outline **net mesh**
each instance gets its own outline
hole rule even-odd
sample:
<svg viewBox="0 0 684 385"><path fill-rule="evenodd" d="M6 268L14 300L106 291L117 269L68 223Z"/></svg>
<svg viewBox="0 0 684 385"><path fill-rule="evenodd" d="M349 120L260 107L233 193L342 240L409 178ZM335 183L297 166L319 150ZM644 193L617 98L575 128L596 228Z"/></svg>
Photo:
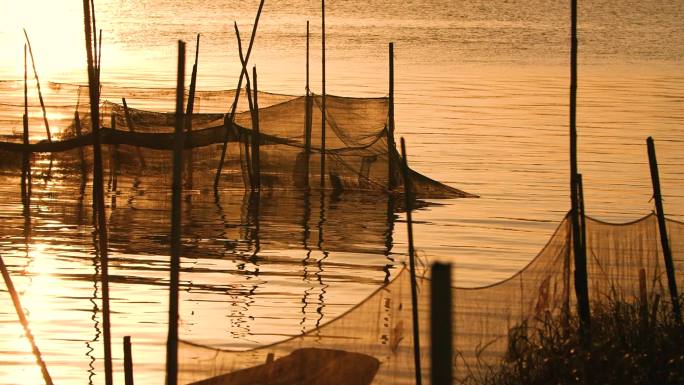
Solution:
<svg viewBox="0 0 684 385"><path fill-rule="evenodd" d="M391 282L379 288L365 300L344 314L317 329L275 344L245 351L228 351L180 341L180 383L189 384L315 383L314 379L328 381L326 376L334 376L335 384L359 383L388 384L414 383L414 372L410 280L408 272L403 268ZM493 285L479 288L453 288L453 345L455 349L454 370L456 383L474 383L506 357L509 335L522 325L533 327L551 316L559 316L566 305L574 309L574 291L571 276L573 270L569 220L562 221L541 252L522 270L508 279ZM632 299L639 295L639 269L646 270L649 296L660 295L662 299L669 299L656 217L651 214L630 224L612 224L587 218L586 228L590 301L595 304L617 297ZM429 278L418 278L421 349L424 382L429 380ZM667 224L678 282L682 283L684 263L684 223L669 220ZM318 349L361 355L356 366L353 361L340 360L333 366L318 362L311 364ZM285 382L272 375L285 367L298 379L294 382ZM378 361L378 367L368 363L372 358ZM369 378L368 382L357 382L356 378Z"/></svg>
<svg viewBox="0 0 684 385"><path fill-rule="evenodd" d="M220 182L222 188L252 188L258 176L260 189L291 189L319 186L321 177L321 123L322 119L321 96L298 96L258 92L258 108L259 134L255 133L245 91L241 90L232 125L227 112L234 101L236 90L220 91L199 91L195 94L193 117L186 119L185 150L186 177L192 179L193 170L215 171L219 167L224 141L228 141ZM327 95L326 99L325 148L325 168L326 188L342 191L400 191L403 187L399 157L388 129L388 98L354 98ZM100 124L107 168L114 173L147 172L170 176L174 134L175 114L167 111L174 105L175 89L121 87L105 85L101 88ZM50 82L45 99L53 103L46 106L49 124L55 138L52 144L42 142L34 146L35 151L60 152L89 145L90 122L88 86ZM14 134L5 136L0 144L0 156L11 159L22 148L17 145L21 140L23 99L16 83L2 85L0 95L9 97L4 105L10 112L3 116L4 123ZM449 198L474 196L413 172L415 198ZM33 134L42 132L35 127L43 126L42 114L33 108L28 120ZM86 157L84 167L90 167L90 159ZM69 159L76 164L79 159Z"/></svg>

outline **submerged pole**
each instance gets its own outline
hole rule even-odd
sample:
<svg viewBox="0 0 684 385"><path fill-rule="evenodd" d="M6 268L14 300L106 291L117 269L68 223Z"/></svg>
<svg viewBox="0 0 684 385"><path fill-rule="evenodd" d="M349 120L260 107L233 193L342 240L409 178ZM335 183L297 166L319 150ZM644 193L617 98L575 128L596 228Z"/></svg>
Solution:
<svg viewBox="0 0 684 385"><path fill-rule="evenodd" d="M21 304L19 296L15 289L8 271L1 256L0 257L0 269L13 303L15 310L24 330L26 336L30 343L36 362L40 367L42 375L46 384L47 385L52 385L53 383L46 365L36 344L33 336L31 332Z"/></svg>
<svg viewBox="0 0 684 385"><path fill-rule="evenodd" d="M412 189L410 177L410 171L408 165L404 139L402 136L401 140L402 162L402 171L404 179L404 194L407 225L409 262L411 279L412 311L413 328L414 356L415 373L416 385L422 385L419 325L417 291L417 283L415 269L415 255L413 239L412 222Z"/></svg>
<svg viewBox="0 0 684 385"><path fill-rule="evenodd" d="M576 118L577 72L577 0L571 0L571 62L569 115L570 137L570 184L571 206L571 217L575 270L574 274L575 292L577 298L580 323L580 331L584 337L589 337L590 317L586 255L582 247L580 219L578 196L577 142Z"/></svg>
<svg viewBox="0 0 684 385"><path fill-rule="evenodd" d="M124 367L125 381L125 385L134 385L133 368L132 352L131 341L131 336L124 336L123 340L124 352Z"/></svg>
<svg viewBox="0 0 684 385"><path fill-rule="evenodd" d="M389 46L389 107L388 116L387 139L388 175L388 188L390 191L396 189L395 171L392 157L395 146L394 141L395 118L394 115L394 43L390 41Z"/></svg>
<svg viewBox="0 0 684 385"><path fill-rule="evenodd" d="M453 360L452 331L452 305L451 264L437 263L432 264L431 283L431 305L430 309L431 315L431 373L431 384L436 385L448 385L452 383Z"/></svg>
<svg viewBox="0 0 684 385"><path fill-rule="evenodd" d="M105 215L102 160L99 115L99 91L100 87L99 80L99 72L96 68L92 42L91 20L91 9L89 0L83 0L84 14L85 38L87 58L91 120L91 126L93 141L93 197L95 209L94 213L97 219L97 230L99 245L101 268L103 315L103 339L105 363L105 385L113 385L113 375L111 345L111 329L109 299L108 248L107 227Z"/></svg>
<svg viewBox="0 0 684 385"><path fill-rule="evenodd" d="M322 8L322 97L321 114L322 118L321 125L321 149L320 172L320 185L321 189L325 189L325 177L326 143L326 70L325 47L325 0L321 0Z"/></svg>
<svg viewBox="0 0 684 385"><path fill-rule="evenodd" d="M182 164L184 133L183 101L184 95L185 59L185 42L178 40L178 60L176 94L175 123L175 143L173 157L172 207L171 220L171 241L169 309L166 366L167 385L176 385L178 381L178 329L179 307L179 279L181 244L181 222Z"/></svg>
<svg viewBox="0 0 684 385"><path fill-rule="evenodd" d="M27 33L26 29L23 29L32 63L32 66L36 82L37 89L40 103L43 115L46 131L48 142L51 142L51 134L45 106L43 98L38 74L36 69L34 56L33 55L30 40Z"/></svg>
<svg viewBox="0 0 684 385"><path fill-rule="evenodd" d="M650 169L659 230L668 281L668 286L672 303L673 314L677 323L682 324L682 319L677 286L675 276L675 268L673 263L672 254L668 237L666 222L661 193L658 167L657 162L654 141L652 137L647 137L647 144Z"/></svg>

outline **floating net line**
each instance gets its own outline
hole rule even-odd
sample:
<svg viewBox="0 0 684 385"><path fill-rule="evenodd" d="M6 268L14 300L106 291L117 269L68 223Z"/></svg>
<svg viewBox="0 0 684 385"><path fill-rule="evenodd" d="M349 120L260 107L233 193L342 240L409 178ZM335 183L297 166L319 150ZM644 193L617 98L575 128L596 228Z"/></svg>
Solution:
<svg viewBox="0 0 684 385"><path fill-rule="evenodd" d="M274 344L244 351L230 351L182 341L179 348L180 378L182 384L209 385L268 383L281 384L414 384L413 348L411 310L410 277L404 268L393 279L347 312L316 329ZM506 358L509 335L522 325L529 327L539 326L549 317L561 316L565 305L574 310L573 270L569 220L565 218L559 225L544 248L525 268L506 280L486 287L452 289L453 317L454 374L456 383L474 384ZM611 298L638 299L640 268L646 271L648 297L658 295L667 302L667 285L655 214L630 223L612 224L586 217L587 260L590 300L594 304L604 303ZM429 278L418 278L419 308L423 381L429 381ZM678 282L684 278L684 223L668 220L667 224Z"/></svg>
<svg viewBox="0 0 684 385"><path fill-rule="evenodd" d="M236 90L220 91L197 91L194 112L186 124L185 141L186 178L192 178L193 170L202 170L208 176L219 167L224 140L228 141L220 182L221 188L248 188L258 171L261 189L293 189L319 186L321 177L321 119L320 96L297 96L264 92L258 92L259 135L252 130L252 115L248 108L244 89L241 94L232 125L225 113L233 102ZM389 98L355 98L328 95L326 99L326 180L328 188L343 191L401 191L403 184L400 168L401 159L388 135ZM175 120L174 113L164 112L174 105L175 90L159 88L135 88L104 85L101 90L100 122L105 164L111 173L167 173L170 179ZM51 144L44 140L26 147L21 144L23 95L16 87L6 84L0 88L0 97L6 97L2 105L7 112L1 114L0 121L7 132L0 144L0 157L8 164L23 151L52 153L54 157L76 165L80 159L67 155L68 151L92 145L88 86L49 82L45 98L53 103L45 106L54 139ZM440 198L475 197L470 194L435 181L412 170L415 198ZM42 116L33 107L29 122L32 133L44 133ZM81 161L83 168L91 168L91 157L88 150ZM308 148L306 138L307 114L312 122ZM255 166L254 145L258 141L259 161Z"/></svg>

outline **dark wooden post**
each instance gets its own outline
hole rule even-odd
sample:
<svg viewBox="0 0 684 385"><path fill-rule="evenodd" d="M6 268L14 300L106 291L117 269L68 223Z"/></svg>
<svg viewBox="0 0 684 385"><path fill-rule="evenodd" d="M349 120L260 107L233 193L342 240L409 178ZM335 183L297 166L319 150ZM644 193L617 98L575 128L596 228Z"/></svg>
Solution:
<svg viewBox="0 0 684 385"><path fill-rule="evenodd" d="M97 219L97 230L101 265L102 297L103 338L105 365L105 385L113 385L113 374L111 344L111 330L109 298L108 247L108 238L105 213L103 176L99 114L100 87L99 80L99 71L95 61L94 48L91 26L91 17L94 13L89 0L83 0L84 14L85 39L87 58L91 120L91 128L93 140L93 197L95 209L94 213Z"/></svg>
<svg viewBox="0 0 684 385"><path fill-rule="evenodd" d="M388 175L388 188L390 191L395 189L396 187L395 173L393 161L393 155L395 146L394 139L395 120L394 111L394 43L390 41L389 46L389 107L388 116L387 139Z"/></svg>
<svg viewBox="0 0 684 385"><path fill-rule="evenodd" d="M134 385L133 368L132 352L131 343L131 336L124 336L123 340L124 350L124 367L125 381L125 385Z"/></svg>
<svg viewBox="0 0 684 385"><path fill-rule="evenodd" d="M671 298L673 312L676 322L682 323L681 312L675 275L675 268L673 263L672 254L667 233L667 229L665 217L660 186L659 174L656 156L654 141L652 137L647 137L647 144L651 176L659 230L661 242L668 280L668 286Z"/></svg>
<svg viewBox="0 0 684 385"><path fill-rule="evenodd" d="M258 95L257 75L256 66L254 66L252 79L253 89L253 93L252 130L252 142L253 150L252 159L254 171L253 170L254 183L254 187L256 190L260 190L261 183L260 160L260 137L259 118Z"/></svg>
<svg viewBox="0 0 684 385"><path fill-rule="evenodd" d="M320 185L321 189L325 189L325 176L326 170L325 166L326 156L326 103L326 70L325 47L325 0L322 0L322 53L322 97L321 114L322 118L321 125L321 149L320 172Z"/></svg>
<svg viewBox="0 0 684 385"><path fill-rule="evenodd" d="M304 186L309 187L309 164L311 149L312 115L313 100L310 90L310 77L309 70L310 64L309 60L310 44L310 39L309 22L307 19L306 42L306 87L305 110L305 144L304 142L305 147L304 176Z"/></svg>
<svg viewBox="0 0 684 385"><path fill-rule="evenodd" d="M415 375L416 385L422 385L422 380L420 354L420 340L418 312L417 285L415 270L415 254L413 241L412 222L412 190L410 178L410 171L408 165L404 139L401 137L402 165L402 169L404 180L404 195L407 223L408 245L409 260L411 280L412 308L414 355Z"/></svg>
<svg viewBox="0 0 684 385"><path fill-rule="evenodd" d="M571 206L571 217L575 270L574 275L575 289L578 305L578 309L580 320L580 330L584 337L589 337L590 317L586 256L582 247L580 217L578 197L577 168L577 142L576 117L577 71L577 0L571 0L571 61L570 100L569 124L570 128L570 184Z"/></svg>
<svg viewBox="0 0 684 385"><path fill-rule="evenodd" d="M17 315L24 329L25 334L29 341L37 364L39 365L46 385L52 385L53 383L46 365L36 344L33 336L30 330L29 325L24 313L23 308L21 305L19 296L14 287L8 271L1 256L0 257L0 269L13 303Z"/></svg>
<svg viewBox="0 0 684 385"><path fill-rule="evenodd" d="M432 265L431 298L431 380L431 384L436 385L448 385L452 383L453 372L452 321L452 309L451 264L435 263Z"/></svg>
<svg viewBox="0 0 684 385"><path fill-rule="evenodd" d="M175 119L175 138L173 160L171 232L170 284L169 309L166 366L167 385L176 385L178 372L178 329L179 307L179 283L181 240L181 211L182 175L184 123L183 101L184 95L185 60L185 42L178 40L178 58Z"/></svg>

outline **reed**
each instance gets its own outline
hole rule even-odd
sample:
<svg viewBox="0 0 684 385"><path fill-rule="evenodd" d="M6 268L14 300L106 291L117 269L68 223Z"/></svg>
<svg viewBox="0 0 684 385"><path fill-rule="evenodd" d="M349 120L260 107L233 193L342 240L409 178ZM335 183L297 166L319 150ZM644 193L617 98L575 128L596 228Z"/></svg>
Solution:
<svg viewBox="0 0 684 385"><path fill-rule="evenodd" d="M422 381L420 351L420 338L417 293L417 285L415 267L415 252L413 239L412 222L412 207L413 203L412 192L412 186L410 176L410 169L408 164L404 138L402 136L401 141L402 171L404 182L404 197L406 214L408 241L408 248L411 281L412 311L414 352L414 360L416 385L421 385Z"/></svg>
<svg viewBox="0 0 684 385"><path fill-rule="evenodd" d="M23 30L31 59L32 65L33 70L40 103L43 115L43 118L46 130L47 138L50 143L52 141L51 136L51 132L45 106L44 101L42 94L40 82L38 74L35 63L34 54L33 56L30 40L28 35L26 29ZM25 112L27 117L29 112Z"/></svg>

